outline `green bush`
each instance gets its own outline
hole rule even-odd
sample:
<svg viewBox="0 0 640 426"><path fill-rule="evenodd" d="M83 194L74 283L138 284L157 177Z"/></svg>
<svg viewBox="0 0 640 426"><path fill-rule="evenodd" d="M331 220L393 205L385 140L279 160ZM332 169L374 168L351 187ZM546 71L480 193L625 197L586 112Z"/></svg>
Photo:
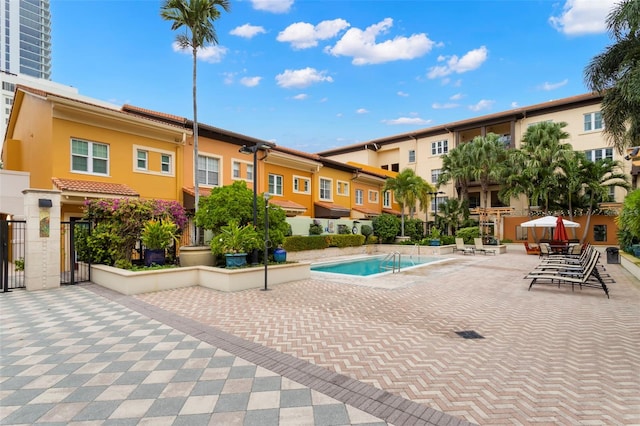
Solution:
<svg viewBox="0 0 640 426"><path fill-rule="evenodd" d="M327 240L329 247L355 247L360 246L364 244L365 239L364 235L352 234L345 235L337 234L331 234L327 236Z"/></svg>
<svg viewBox="0 0 640 426"><path fill-rule="evenodd" d="M456 231L456 237L463 238L465 244L474 244L474 238L480 237L479 227L475 226L473 227L461 228Z"/></svg>
<svg viewBox="0 0 640 426"><path fill-rule="evenodd" d="M405 230L404 235L410 237L410 241L416 242L421 240L424 236L424 225L422 220L415 218L417 219L405 219Z"/></svg>
<svg viewBox="0 0 640 426"><path fill-rule="evenodd" d="M370 236L366 238L366 244L378 244L379 240L377 236L373 235Z"/></svg>
<svg viewBox="0 0 640 426"><path fill-rule="evenodd" d="M323 233L323 229L321 224L317 223L311 223L309 227L309 235L320 235Z"/></svg>
<svg viewBox="0 0 640 426"><path fill-rule="evenodd" d="M290 252L309 250L319 249L323 249L329 247L327 237L323 236L314 235L312 236L294 236L286 237L282 245L284 249Z"/></svg>
<svg viewBox="0 0 640 426"><path fill-rule="evenodd" d="M349 234L351 234L351 230L349 229L348 225L344 224L338 224L338 234L344 235Z"/></svg>
<svg viewBox="0 0 640 426"><path fill-rule="evenodd" d="M382 243L392 243L398 234L400 230L400 221L395 215L384 213L375 217L372 222L373 226L374 234L377 235Z"/></svg>
<svg viewBox="0 0 640 426"><path fill-rule="evenodd" d="M363 223L360 230L361 234L365 236L365 242L367 242L369 241L369 237L373 234L373 229L370 225L364 224Z"/></svg>
<svg viewBox="0 0 640 426"><path fill-rule="evenodd" d="M446 245L455 244L455 236L445 235L443 235L440 237L441 245Z"/></svg>

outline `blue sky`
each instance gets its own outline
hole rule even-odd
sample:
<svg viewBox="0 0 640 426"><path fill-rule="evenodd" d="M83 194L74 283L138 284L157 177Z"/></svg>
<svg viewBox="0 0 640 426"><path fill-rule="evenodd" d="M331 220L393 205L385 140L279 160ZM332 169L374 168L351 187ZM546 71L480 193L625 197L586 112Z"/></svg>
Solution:
<svg viewBox="0 0 640 426"><path fill-rule="evenodd" d="M591 59L611 43L606 31L605 19L615 0L502 0L498 1L428 0L231 0L232 9L215 22L219 43L202 51L198 61L198 121L302 151L314 152L570 96L587 93L582 72ZM53 81L77 87L81 94L120 105L126 103L192 119L192 55L174 49L176 33L159 16L161 0L52 0Z"/></svg>

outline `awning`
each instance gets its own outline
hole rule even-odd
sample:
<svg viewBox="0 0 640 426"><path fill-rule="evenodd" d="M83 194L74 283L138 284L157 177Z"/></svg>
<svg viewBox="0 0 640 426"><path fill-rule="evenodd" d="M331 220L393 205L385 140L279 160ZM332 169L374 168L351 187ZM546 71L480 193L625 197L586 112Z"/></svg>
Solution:
<svg viewBox="0 0 640 426"><path fill-rule="evenodd" d="M191 210L195 209L195 186L181 188L183 189L183 205L186 210ZM203 187L199 186L199 191L200 197L210 195L212 189L208 187Z"/></svg>
<svg viewBox="0 0 640 426"><path fill-rule="evenodd" d="M398 216L398 217L402 215L402 212L397 210L387 208L383 208L381 212L393 215Z"/></svg>
<svg viewBox="0 0 640 426"><path fill-rule="evenodd" d="M62 201L66 203L78 204L83 203L86 199L109 198L121 198L126 197L135 198L139 198L139 193L125 184L112 183L61 178L52 177L52 181L55 188L61 191Z"/></svg>
<svg viewBox="0 0 640 426"><path fill-rule="evenodd" d="M332 203L324 202L314 202L314 217L319 218L324 218L335 219L350 216L350 209L340 205Z"/></svg>
<svg viewBox="0 0 640 426"><path fill-rule="evenodd" d="M288 217L292 217L295 216L300 215L306 212L307 208L300 204L288 200L277 198L271 198L268 203L276 205L283 209Z"/></svg>
<svg viewBox="0 0 640 426"><path fill-rule="evenodd" d="M372 218L380 215L382 213L379 211L362 207L358 206L352 208L352 210L357 213L361 214L362 215L358 217L365 218Z"/></svg>

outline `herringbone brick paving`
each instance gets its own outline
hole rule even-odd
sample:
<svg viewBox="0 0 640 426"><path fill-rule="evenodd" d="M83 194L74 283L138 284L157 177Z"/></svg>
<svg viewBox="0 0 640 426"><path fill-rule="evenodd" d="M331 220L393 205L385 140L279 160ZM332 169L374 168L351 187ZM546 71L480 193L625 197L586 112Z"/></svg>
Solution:
<svg viewBox="0 0 640 426"><path fill-rule="evenodd" d="M468 421L481 424L640 424L640 286L637 280L618 265L605 265L617 282L610 285L611 300L600 290L535 286L530 292L523 276L538 263L537 257L513 252L497 256L454 256L450 262L415 269L377 279L328 279L314 272L312 279L274 286L270 292L254 290L226 294L197 287L136 296L140 300L348 376ZM462 340L455 331L475 330L485 339Z"/></svg>

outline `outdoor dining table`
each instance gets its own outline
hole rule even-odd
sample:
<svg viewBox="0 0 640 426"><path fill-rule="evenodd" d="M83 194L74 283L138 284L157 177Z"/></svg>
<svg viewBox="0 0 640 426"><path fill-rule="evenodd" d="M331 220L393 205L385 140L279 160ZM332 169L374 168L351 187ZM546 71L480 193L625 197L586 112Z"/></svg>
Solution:
<svg viewBox="0 0 640 426"><path fill-rule="evenodd" d="M555 254L566 254L568 253L569 245L568 243L558 242L552 242L554 243L549 243L550 250Z"/></svg>

